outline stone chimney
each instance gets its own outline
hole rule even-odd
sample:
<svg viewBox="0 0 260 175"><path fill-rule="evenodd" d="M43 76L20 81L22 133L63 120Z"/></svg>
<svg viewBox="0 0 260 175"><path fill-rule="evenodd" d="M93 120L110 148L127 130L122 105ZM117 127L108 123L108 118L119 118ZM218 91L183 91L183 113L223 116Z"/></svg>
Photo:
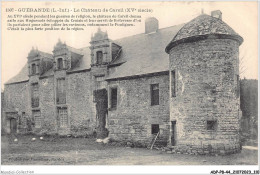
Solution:
<svg viewBox="0 0 260 175"><path fill-rule="evenodd" d="M222 12L220 10L216 10L211 12L211 16L219 19L222 20Z"/></svg>
<svg viewBox="0 0 260 175"><path fill-rule="evenodd" d="M145 34L153 33L157 31L159 27L159 23L157 19L153 17L149 17L151 18L147 18L145 21Z"/></svg>

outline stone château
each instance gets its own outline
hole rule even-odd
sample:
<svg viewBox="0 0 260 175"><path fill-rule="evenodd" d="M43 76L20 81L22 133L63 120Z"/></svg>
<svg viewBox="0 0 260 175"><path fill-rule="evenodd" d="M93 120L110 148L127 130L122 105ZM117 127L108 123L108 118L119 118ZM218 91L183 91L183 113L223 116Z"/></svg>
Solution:
<svg viewBox="0 0 260 175"><path fill-rule="evenodd" d="M194 153L232 153L240 150L239 141L240 99L239 88L239 47L243 40L236 32L223 21L221 11L212 11L211 16L202 14L185 24L159 29L159 21L155 18L148 18L145 23L145 33L114 40L110 39L107 33L100 29L91 37L90 46L79 49L75 49L60 41L55 46L52 54L43 52L37 49L32 49L28 55L26 64L19 73L5 84L3 110L4 128L7 133L21 133L32 132L37 134L84 135L92 135L96 133L99 139L108 136L112 139L121 141L138 142L147 147L158 134L157 144L172 146L176 151Z"/></svg>

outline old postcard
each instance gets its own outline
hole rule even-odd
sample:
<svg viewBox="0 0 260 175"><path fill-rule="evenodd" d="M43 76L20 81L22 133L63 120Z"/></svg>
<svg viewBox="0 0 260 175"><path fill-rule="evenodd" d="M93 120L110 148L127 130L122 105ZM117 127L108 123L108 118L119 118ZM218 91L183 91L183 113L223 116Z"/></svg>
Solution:
<svg viewBox="0 0 260 175"><path fill-rule="evenodd" d="M1 174L54 174L120 173L193 174L259 174L258 157L258 2L159 2L57 2L45 1L9 2L2 2L1 29L2 40L1 101ZM171 165L166 167L156 165Z"/></svg>

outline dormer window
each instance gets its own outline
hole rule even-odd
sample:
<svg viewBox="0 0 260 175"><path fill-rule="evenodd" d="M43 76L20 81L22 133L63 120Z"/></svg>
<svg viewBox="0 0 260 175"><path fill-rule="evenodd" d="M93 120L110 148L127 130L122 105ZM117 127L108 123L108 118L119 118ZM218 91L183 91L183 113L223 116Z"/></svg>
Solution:
<svg viewBox="0 0 260 175"><path fill-rule="evenodd" d="M57 61L57 69L63 69L63 59L62 58L58 58Z"/></svg>
<svg viewBox="0 0 260 175"><path fill-rule="evenodd" d="M36 74L36 64L32 64L31 70L32 68L32 74L31 72L32 75Z"/></svg>
<svg viewBox="0 0 260 175"><path fill-rule="evenodd" d="M97 64L102 64L103 59L103 55L102 51L98 51L96 52Z"/></svg>

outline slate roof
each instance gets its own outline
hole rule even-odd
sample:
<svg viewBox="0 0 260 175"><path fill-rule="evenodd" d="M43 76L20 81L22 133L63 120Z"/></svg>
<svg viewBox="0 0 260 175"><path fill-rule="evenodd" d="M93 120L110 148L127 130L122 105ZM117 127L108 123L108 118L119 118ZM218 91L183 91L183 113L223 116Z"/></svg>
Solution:
<svg viewBox="0 0 260 175"><path fill-rule="evenodd" d="M114 61L113 64L125 63L116 69L116 71L108 76L106 80L113 79L138 75L140 75L152 73L165 71L169 70L169 55L165 52L165 48L170 41L172 37L174 37L184 24L180 24L182 25L178 25L166 28L160 29L153 33L147 34L144 33L124 38L113 41L122 47L121 55L118 60Z"/></svg>
<svg viewBox="0 0 260 175"><path fill-rule="evenodd" d="M28 68L27 63L26 63L19 73L15 76L8 80L5 84L10 84L20 82L27 81L29 80L28 73Z"/></svg>
<svg viewBox="0 0 260 175"><path fill-rule="evenodd" d="M51 58L54 56L52 54L44 52L41 51L36 48L37 49L32 48L28 55L29 60L30 59L35 57L39 55L42 57L47 58Z"/></svg>
<svg viewBox="0 0 260 175"><path fill-rule="evenodd" d="M41 56L44 57L48 58L52 58L54 56L52 54L40 51L38 51Z"/></svg>
<svg viewBox="0 0 260 175"><path fill-rule="evenodd" d="M165 47L183 26L185 24L180 24L182 25L178 25L157 30L157 32L148 34L143 33L132 36L127 37L111 41L114 43L122 47L121 53L119 55L110 65L114 65L123 64L118 66L115 72L108 76L107 79L111 79L145 74L165 71L169 70L169 60L168 55L165 51ZM90 56L91 52L89 47L78 49L66 45L68 49L77 54L73 54L79 61L67 72L74 72L79 71L86 70L91 68L91 58ZM8 81L6 84L14 83L28 80L28 69L26 64L20 72L20 73ZM43 77L52 76L54 73L52 68L39 77Z"/></svg>
<svg viewBox="0 0 260 175"><path fill-rule="evenodd" d="M27 61L26 63L18 74L7 81L5 84L9 84L21 82L27 81L29 80L28 73L29 75ZM44 58L48 58L52 59L53 55L52 54L40 51L37 49L32 49L28 55L29 59L31 59L30 56L35 56L39 54ZM41 76L43 76L44 74L44 77L47 72L50 72L50 70L46 72Z"/></svg>
<svg viewBox="0 0 260 175"><path fill-rule="evenodd" d="M89 47L85 47L77 50L81 50L79 51L84 54L83 55L82 59L80 59L80 62L78 64L72 71L78 71L88 69L92 68L91 67L90 64L91 66L91 52Z"/></svg>
<svg viewBox="0 0 260 175"><path fill-rule="evenodd" d="M210 35L212 34L234 36L240 43L241 44L243 40L233 29L220 19L204 14L201 15L195 18L183 26L178 32L166 48L166 50L167 54L174 44L175 43L177 44L178 41L194 37Z"/></svg>
<svg viewBox="0 0 260 175"><path fill-rule="evenodd" d="M47 77L54 75L54 70L53 69L49 69L49 70L43 73L40 77L40 78Z"/></svg>

